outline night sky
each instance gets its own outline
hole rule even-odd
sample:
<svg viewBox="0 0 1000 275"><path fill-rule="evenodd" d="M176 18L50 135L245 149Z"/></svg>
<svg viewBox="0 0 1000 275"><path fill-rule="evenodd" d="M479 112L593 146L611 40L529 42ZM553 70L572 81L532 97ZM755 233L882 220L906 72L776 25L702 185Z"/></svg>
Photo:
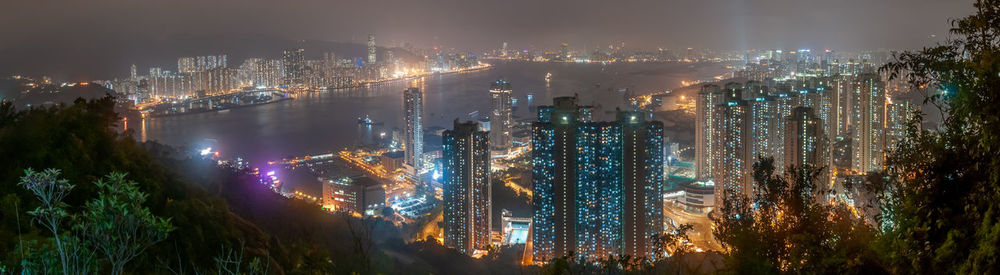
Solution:
<svg viewBox="0 0 1000 275"><path fill-rule="evenodd" d="M53 1L49 0L6 0L0 13L0 62L9 66L22 64L28 55L40 58L27 60L51 62L86 55L103 58L114 58L109 53L120 52L132 59L144 54L148 44L169 45L178 41L189 44L229 37L258 39L315 40L363 42L369 33L376 33L380 45L395 46L407 41L418 47L441 46L475 51L498 47L504 40L517 49L553 49L561 42L569 42L572 49L587 49L614 42L637 48L667 47L671 48L704 47L720 49L775 48L803 48L848 50L890 48L914 48L932 44L947 36L948 20L971 14L972 0L824 0L680 0L634 1L583 0L571 1L507 0L481 1L449 0L418 1L408 0L333 1L327 0L172 0L168 1L124 0Z"/></svg>

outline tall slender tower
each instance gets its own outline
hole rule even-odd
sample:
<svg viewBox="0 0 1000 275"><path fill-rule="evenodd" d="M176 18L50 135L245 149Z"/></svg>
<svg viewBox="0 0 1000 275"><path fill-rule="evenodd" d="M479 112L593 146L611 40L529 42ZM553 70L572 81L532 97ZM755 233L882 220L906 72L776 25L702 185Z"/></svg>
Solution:
<svg viewBox="0 0 1000 275"><path fill-rule="evenodd" d="M749 170L753 162L752 154L751 123L752 119L748 102L742 99L741 90L733 88L725 91L722 101L713 108L712 148L712 178L715 182L715 197L717 202L723 201L739 193L751 196L753 188L749 175Z"/></svg>
<svg viewBox="0 0 1000 275"><path fill-rule="evenodd" d="M663 174L663 126L661 122L655 121L646 121L641 112L619 112L617 117L622 129L622 146L623 212L622 235L623 241L623 249L621 253L638 257L655 258L655 238L663 232L663 201L662 197L664 185Z"/></svg>
<svg viewBox="0 0 1000 275"><path fill-rule="evenodd" d="M861 73L855 83L852 101L852 121L851 125L852 141L852 169L856 173L864 173L882 169L884 157L884 137L886 101L884 88L880 78L875 73Z"/></svg>
<svg viewBox="0 0 1000 275"><path fill-rule="evenodd" d="M712 171L712 162L711 158L713 138L714 131L712 129L714 126L712 109L721 101L722 94L718 85L709 84L702 87L696 98L696 122L695 159L696 177L700 180L706 180L711 179Z"/></svg>
<svg viewBox="0 0 1000 275"><path fill-rule="evenodd" d="M405 126L404 124L405 138L405 162L416 169L418 174L422 167L423 159L423 125L422 121L423 113L423 94L419 88L407 88L403 93L403 103Z"/></svg>
<svg viewBox="0 0 1000 275"><path fill-rule="evenodd" d="M653 236L662 233L662 168L662 123L655 121L645 121L642 114L631 112L619 112L616 121L592 122L592 107L578 105L575 97L554 98L554 105L538 107L538 121L532 124L533 192L533 205L535 213L532 226L533 258L540 262L567 255L571 250L586 259L597 259L612 255L629 254L637 257L653 255Z"/></svg>
<svg viewBox="0 0 1000 275"><path fill-rule="evenodd" d="M443 192L444 245L458 249L461 253L471 254L477 250L487 250L492 243L490 239L492 210L491 195L489 133L484 131L479 131L477 123L470 121L462 124L456 119L454 123L454 129L445 131L442 136L443 142L442 156L444 185Z"/></svg>
<svg viewBox="0 0 1000 275"><path fill-rule="evenodd" d="M491 149L506 152L512 145L511 131L512 121L512 90L509 82L503 79L500 79L491 84L490 91L491 102L490 125L490 131Z"/></svg>
<svg viewBox="0 0 1000 275"><path fill-rule="evenodd" d="M376 57L376 49L375 38L374 34L369 34L368 39L367 48L368 46L368 56L367 60L368 64L373 65L377 62Z"/></svg>

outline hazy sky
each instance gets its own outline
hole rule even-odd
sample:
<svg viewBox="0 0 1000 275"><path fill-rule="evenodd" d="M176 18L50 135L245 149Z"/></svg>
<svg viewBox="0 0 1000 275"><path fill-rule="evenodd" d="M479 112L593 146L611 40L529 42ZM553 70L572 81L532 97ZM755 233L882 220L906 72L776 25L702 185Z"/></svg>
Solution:
<svg viewBox="0 0 1000 275"><path fill-rule="evenodd" d="M465 49L481 49L498 46L506 40L515 48L553 48L561 41L569 42L574 49L623 41L635 47L707 47L721 49L764 48L827 48L844 49L909 48L926 45L945 37L949 19L972 13L972 0L684 0L633 1L593 0L559 1L531 0L374 0L364 1L342 0L284 0L280 1L246 0L4 0L0 12L0 49L43 40L56 43L86 36L118 40L133 37L138 39L183 36L223 36L232 35L362 42L370 31L376 34L380 44L387 45L411 42L418 46L441 45Z"/></svg>

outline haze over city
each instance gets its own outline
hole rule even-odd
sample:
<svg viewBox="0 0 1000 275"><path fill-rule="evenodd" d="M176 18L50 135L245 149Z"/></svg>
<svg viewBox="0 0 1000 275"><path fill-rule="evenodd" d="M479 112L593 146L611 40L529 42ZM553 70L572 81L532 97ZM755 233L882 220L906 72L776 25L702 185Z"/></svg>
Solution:
<svg viewBox="0 0 1000 275"><path fill-rule="evenodd" d="M930 274L1000 274L1000 182L1000 0L793 1L789 0L657 1L413 1L229 0L207 1L36 1L4 2L0 12L0 274Z"/></svg>
<svg viewBox="0 0 1000 275"><path fill-rule="evenodd" d="M678 1L451 1L447 0L415 1L382 0L378 1L230 1L123 1L119 0L71 1L11 1L0 13L0 72L43 73L71 77L107 77L87 74L86 65L119 66L134 63L148 65L170 59L166 53L189 55L208 54L222 51L258 53L272 47L282 48L292 40L314 40L364 43L368 33L378 33L382 46L400 46L407 42L422 47L436 46L475 51L497 47L504 40L517 49L547 49L567 41L572 49L583 50L621 43L636 49L674 48L679 49L690 47L729 50L784 48L836 49L842 51L885 49L911 49L931 45L947 36L948 20L971 12L969 1L903 0L879 1L778 1L774 0ZM48 64L66 64L71 70Z"/></svg>

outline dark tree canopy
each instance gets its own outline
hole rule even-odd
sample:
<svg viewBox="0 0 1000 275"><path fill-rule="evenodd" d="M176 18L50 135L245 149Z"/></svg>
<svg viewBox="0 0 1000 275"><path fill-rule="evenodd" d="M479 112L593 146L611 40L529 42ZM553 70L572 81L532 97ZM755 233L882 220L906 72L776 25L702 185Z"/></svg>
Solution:
<svg viewBox="0 0 1000 275"><path fill-rule="evenodd" d="M882 244L895 271L901 273L939 273L994 274L1000 272L1000 255L1000 177L1000 0L979 0L975 2L976 13L952 22L952 39L940 45L913 52L895 54L896 60L884 66L881 71L893 77L903 77L917 86L928 88L925 102L940 108L946 116L943 124L937 129L919 129L923 114L918 113L910 124L907 138L888 159L886 175L871 181L886 214L880 219L885 229Z"/></svg>

